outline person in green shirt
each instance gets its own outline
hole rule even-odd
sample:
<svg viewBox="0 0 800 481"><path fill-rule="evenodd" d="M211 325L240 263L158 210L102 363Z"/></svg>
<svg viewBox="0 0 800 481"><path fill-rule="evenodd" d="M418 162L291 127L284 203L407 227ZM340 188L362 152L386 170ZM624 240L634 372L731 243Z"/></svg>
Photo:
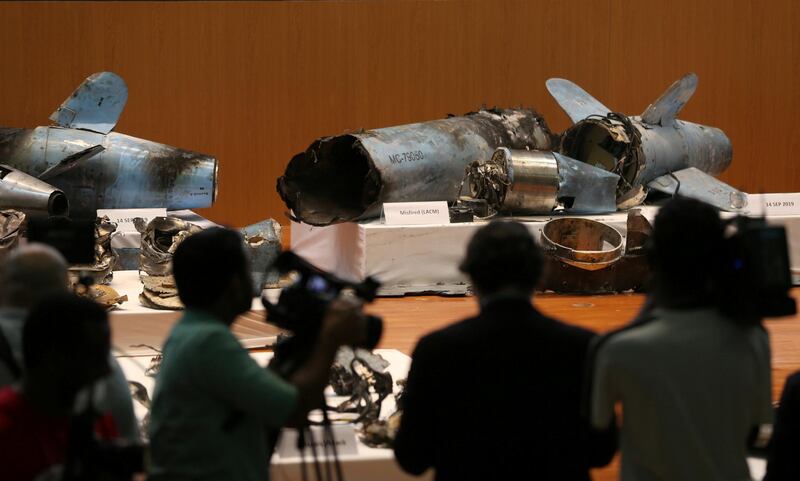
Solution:
<svg viewBox="0 0 800 481"><path fill-rule="evenodd" d="M286 380L255 362L229 329L237 316L251 308L252 293L249 264L238 233L224 228L211 228L191 236L181 243L173 256L173 271L179 295L187 310L172 330L163 348L163 359L156 383L150 420L151 462L149 480L269 480L268 429L274 429L304 419L310 409L318 407L336 351L341 345L355 344L363 340L366 330L366 322L357 304L344 300L334 301L328 308L317 343L309 359Z"/></svg>

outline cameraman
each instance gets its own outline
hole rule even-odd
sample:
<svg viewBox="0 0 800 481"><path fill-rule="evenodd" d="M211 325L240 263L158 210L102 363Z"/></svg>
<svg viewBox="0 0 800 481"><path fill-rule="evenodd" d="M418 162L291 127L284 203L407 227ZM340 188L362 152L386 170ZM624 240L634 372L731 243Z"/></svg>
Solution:
<svg viewBox="0 0 800 481"><path fill-rule="evenodd" d="M748 438L757 426L771 421L771 379L769 342L767 332L758 323L738 321L722 313L718 293L725 291L725 280L719 273L725 264L724 227L715 208L696 200L676 198L662 207L656 217L648 255L653 277L652 312L634 326L609 336L597 351L592 395L592 423L598 429L614 424L615 403L622 405L621 449L622 453L621 480L704 481L750 479L746 456Z"/></svg>
<svg viewBox="0 0 800 481"><path fill-rule="evenodd" d="M357 305L342 301L332 303L323 322L322 332L310 358L287 380L259 366L239 343L229 328L237 316L250 309L253 296L249 265L240 237L234 230L211 228L189 237L178 247L173 258L173 271L180 298L186 307L186 312L172 330L163 348L163 360L156 384L151 417L150 431L152 464L150 480L203 479L269 480L269 460L267 428L278 428L292 421L304 419L308 411L319 406L332 362L339 346L361 342L367 328Z"/></svg>

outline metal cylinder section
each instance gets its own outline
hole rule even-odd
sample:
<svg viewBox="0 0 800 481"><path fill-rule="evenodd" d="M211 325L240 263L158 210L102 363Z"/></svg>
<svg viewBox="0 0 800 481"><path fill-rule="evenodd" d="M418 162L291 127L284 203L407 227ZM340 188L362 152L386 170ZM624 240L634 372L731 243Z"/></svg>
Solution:
<svg viewBox="0 0 800 481"><path fill-rule="evenodd" d="M602 269L617 261L623 255L623 241L621 233L609 225L583 218L562 218L549 221L542 229L541 236L542 248L550 255L558 258L565 263L586 270L595 270Z"/></svg>
<svg viewBox="0 0 800 481"><path fill-rule="evenodd" d="M591 117L577 123L565 132L562 138L561 149L564 155L620 175L617 193L618 201L652 180L662 175L690 167L695 167L711 175L718 175L730 165L732 158L732 147L729 139L720 129L678 120L665 126L644 124L636 117L627 117L613 113L606 117Z"/></svg>
<svg viewBox="0 0 800 481"><path fill-rule="evenodd" d="M473 161L489 158L497 147L506 146L516 149L550 149L553 143L553 136L541 117L531 110L506 110L492 109L446 119L379 129L316 140L306 151L293 157L277 184L277 191L298 220L313 225L326 225L378 216L383 202L456 200L466 168Z"/></svg>
<svg viewBox="0 0 800 481"><path fill-rule="evenodd" d="M69 212L69 203L64 193L60 190L34 177L5 165L0 165L0 208L8 208L20 210L32 215L55 216L66 216Z"/></svg>
<svg viewBox="0 0 800 481"><path fill-rule="evenodd" d="M498 148L492 156L492 162L507 165L508 184L502 204L504 210L521 213L536 212L548 212L556 206L559 183L558 166L555 158L551 152L517 150L513 152L506 148Z"/></svg>

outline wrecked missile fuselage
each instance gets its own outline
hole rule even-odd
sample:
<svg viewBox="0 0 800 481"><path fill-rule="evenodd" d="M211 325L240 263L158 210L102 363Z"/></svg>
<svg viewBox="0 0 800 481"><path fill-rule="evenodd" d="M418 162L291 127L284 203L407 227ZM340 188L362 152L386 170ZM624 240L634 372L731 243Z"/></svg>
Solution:
<svg viewBox="0 0 800 481"><path fill-rule="evenodd" d="M517 150L501 147L496 150L489 161L475 161L467 169L466 179L472 197L486 200L492 210L510 214L547 214L555 211L588 214L608 213L616 210L615 191L619 177L612 173L575 160L554 152Z"/></svg>
<svg viewBox="0 0 800 481"><path fill-rule="evenodd" d="M278 193L298 220L313 225L326 225L378 216L383 202L456 200L466 167L473 161L489 158L497 147L504 146L514 149L552 149L555 140L543 119L532 110L508 110L492 109L446 119L379 129L318 139L304 152L293 157L277 184Z"/></svg>
<svg viewBox="0 0 800 481"><path fill-rule="evenodd" d="M648 268L644 250L644 246L652 231L651 225L638 209L633 209L628 212L626 235L624 239L621 233L607 224L583 218L561 218L552 220L543 227L540 240L545 256L545 270L540 285L541 289L565 293L598 294L640 290L647 280Z"/></svg>
<svg viewBox="0 0 800 481"><path fill-rule="evenodd" d="M560 152L567 156L618 175L617 204L620 209L629 208L642 203L650 190L657 190L674 195L678 193L703 200L725 210L738 210L746 206L747 195L713 178L731 165L732 146L727 136L719 129L680 120L675 118L697 88L697 76L689 74L673 84L639 117L615 113L572 82L562 79L549 79L546 87L575 124L562 134ZM672 182L679 174L683 181Z"/></svg>
<svg viewBox="0 0 800 481"><path fill-rule="evenodd" d="M127 88L121 77L109 72L101 72L88 77L50 117L57 125L37 127L33 129L0 128L0 158L5 166L0 168L0 207L14 207L29 213L44 213L50 215L93 215L96 209L165 207L170 210L208 207L215 201L217 186L217 162L214 157L118 133L112 131L127 100Z"/></svg>

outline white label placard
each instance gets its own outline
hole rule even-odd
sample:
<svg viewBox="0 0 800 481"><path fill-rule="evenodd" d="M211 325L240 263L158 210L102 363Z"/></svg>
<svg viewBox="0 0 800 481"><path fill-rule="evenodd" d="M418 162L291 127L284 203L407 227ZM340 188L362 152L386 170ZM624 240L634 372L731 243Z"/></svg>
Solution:
<svg viewBox="0 0 800 481"><path fill-rule="evenodd" d="M750 215L800 215L800 193L769 193L765 194L749 194L747 209Z"/></svg>
<svg viewBox="0 0 800 481"><path fill-rule="evenodd" d="M358 455L358 450L354 426L351 424L336 424L331 426L333 437L333 441L336 446L336 452L338 456L345 455ZM282 458L289 458L300 457L300 452L297 448L298 431L294 429L282 429L280 439L276 451L277 455ZM324 430L322 426L311 426L310 429L313 437L313 444L316 450L317 456L322 457L325 453L325 449L327 446L328 453L332 453L331 444L331 440L324 435ZM303 454L306 458L310 458L313 454L310 447L312 440L307 438L305 440L306 447Z"/></svg>
<svg viewBox="0 0 800 481"><path fill-rule="evenodd" d="M383 208L386 224L391 225L418 225L441 224L449 224L450 222L448 206L446 201L434 201L430 202L408 202L384 203Z"/></svg>
<svg viewBox="0 0 800 481"><path fill-rule="evenodd" d="M111 221L117 224L117 232L137 232L133 224L133 219L139 216L148 222L156 217L162 216L166 216L166 208L149 208L145 209L97 209L97 217L108 216Z"/></svg>

